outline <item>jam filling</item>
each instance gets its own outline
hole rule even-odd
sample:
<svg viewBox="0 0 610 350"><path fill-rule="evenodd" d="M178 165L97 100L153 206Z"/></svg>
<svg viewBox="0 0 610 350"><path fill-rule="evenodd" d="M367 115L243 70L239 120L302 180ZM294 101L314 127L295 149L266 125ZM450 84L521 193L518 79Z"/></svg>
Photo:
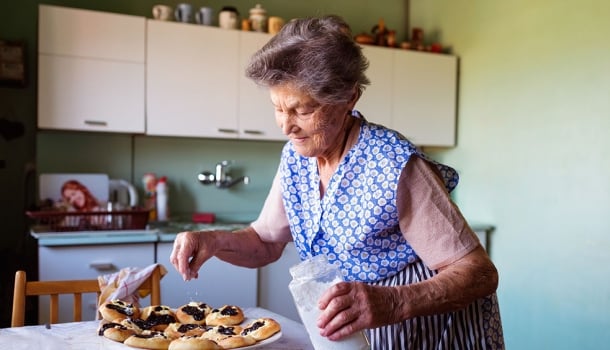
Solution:
<svg viewBox="0 0 610 350"><path fill-rule="evenodd" d="M227 307L219 311L218 309L213 310L213 312L220 312L221 315L226 316L234 316L238 314L238 312L236 308L234 307Z"/></svg>
<svg viewBox="0 0 610 350"><path fill-rule="evenodd" d="M115 310L118 312L127 316L133 316L134 309L132 304L124 305L126 304L119 305L112 303L111 304L107 304L106 307L110 309Z"/></svg>
<svg viewBox="0 0 610 350"><path fill-rule="evenodd" d="M176 322L175 317L171 315L159 315L151 314L145 321L145 325L147 325L146 329L148 329L156 325L164 324L168 324Z"/></svg>
<svg viewBox="0 0 610 350"><path fill-rule="evenodd" d="M242 334L246 335L260 328L265 325L265 323L261 321L256 321L249 327L243 330Z"/></svg>
<svg viewBox="0 0 610 350"><path fill-rule="evenodd" d="M230 327L218 326L217 330L218 332L219 333L223 335L236 335L235 331L235 327Z"/></svg>
<svg viewBox="0 0 610 350"><path fill-rule="evenodd" d="M181 310L187 314L193 317L195 320L200 321L204 319L205 315L204 311L200 307L192 306L189 305L182 308Z"/></svg>
<svg viewBox="0 0 610 350"><path fill-rule="evenodd" d="M101 327L98 333L98 335L103 336L104 332L108 329L113 328L117 328L121 330L126 330L128 329L124 326L117 323L110 322L103 325Z"/></svg>
<svg viewBox="0 0 610 350"><path fill-rule="evenodd" d="M191 330L195 329L199 327L199 325L193 324L183 324L179 326L177 330L180 333L185 333Z"/></svg>

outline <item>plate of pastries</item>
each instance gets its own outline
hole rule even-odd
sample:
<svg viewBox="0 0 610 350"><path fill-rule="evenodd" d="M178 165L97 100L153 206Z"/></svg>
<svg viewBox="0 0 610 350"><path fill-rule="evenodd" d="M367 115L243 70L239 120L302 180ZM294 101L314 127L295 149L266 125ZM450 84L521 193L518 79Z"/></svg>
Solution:
<svg viewBox="0 0 610 350"><path fill-rule="evenodd" d="M202 302L190 302L177 308L172 308L165 305L153 305L140 308L132 304L119 300L111 300L104 303L98 308L102 317L98 331L98 335L137 349L174 350L241 349L250 349L274 342L281 337L281 326L277 321L271 318L247 318L242 309L235 305L224 305L220 307L214 307Z"/></svg>

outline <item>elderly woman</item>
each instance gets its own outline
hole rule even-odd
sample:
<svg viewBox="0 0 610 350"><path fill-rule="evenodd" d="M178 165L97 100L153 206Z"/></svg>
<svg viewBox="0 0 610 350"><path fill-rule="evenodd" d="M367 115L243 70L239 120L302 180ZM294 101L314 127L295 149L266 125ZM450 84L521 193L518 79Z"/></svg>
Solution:
<svg viewBox="0 0 610 350"><path fill-rule="evenodd" d="M368 122L354 108L369 81L364 74L368 64L345 22L337 16L292 20L258 52L253 56L246 73L249 78L269 89L277 124L289 139L282 152L278 171L258 219L245 229L234 233L222 232L182 232L175 241L171 261L186 280L198 277L197 271L206 260L213 256L240 266L259 267L278 259L286 243L293 241L302 259L321 254L341 269L345 281L330 288L318 302L322 312L317 324L321 335L336 340L365 329L373 349L504 349L502 330L495 291L498 283L498 272L448 194L457 184L458 176L452 168L432 161L397 132Z"/></svg>

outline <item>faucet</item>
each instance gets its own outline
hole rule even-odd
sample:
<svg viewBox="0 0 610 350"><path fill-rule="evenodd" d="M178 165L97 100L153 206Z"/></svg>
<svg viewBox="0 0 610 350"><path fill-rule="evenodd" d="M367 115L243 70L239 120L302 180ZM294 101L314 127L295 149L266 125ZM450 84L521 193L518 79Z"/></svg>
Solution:
<svg viewBox="0 0 610 350"><path fill-rule="evenodd" d="M208 171L204 171L197 175L199 181L204 185L215 184L217 188L224 189L232 187L240 183L249 184L249 177L245 176L240 177L235 179L232 178L228 171L228 169L233 162L231 161L224 160L216 164L215 174Z"/></svg>

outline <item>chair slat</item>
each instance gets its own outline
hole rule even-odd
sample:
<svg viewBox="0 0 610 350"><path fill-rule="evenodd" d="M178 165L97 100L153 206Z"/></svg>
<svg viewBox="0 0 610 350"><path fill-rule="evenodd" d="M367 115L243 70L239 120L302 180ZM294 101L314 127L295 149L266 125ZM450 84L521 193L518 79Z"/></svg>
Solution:
<svg viewBox="0 0 610 350"><path fill-rule="evenodd" d="M80 293L75 293L74 295L73 310L73 320L76 322L80 322L82 319L82 294Z"/></svg>
<svg viewBox="0 0 610 350"><path fill-rule="evenodd" d="M26 275L25 271L17 271L15 275L15 280L11 326L16 327L23 326L25 322L25 302L27 296L42 296L46 295L50 296L50 323L59 323L59 295L66 294L71 294L73 297L73 321L82 321L82 294L87 293L96 293L96 302L98 305L101 294L98 279L84 280L42 281L27 281ZM161 305L160 278L161 280L161 266L157 266L149 278L142 284L138 290L150 292L151 305Z"/></svg>
<svg viewBox="0 0 610 350"><path fill-rule="evenodd" d="M59 295L57 294L51 294L50 297L50 323L55 324L53 323L58 323L59 311Z"/></svg>

